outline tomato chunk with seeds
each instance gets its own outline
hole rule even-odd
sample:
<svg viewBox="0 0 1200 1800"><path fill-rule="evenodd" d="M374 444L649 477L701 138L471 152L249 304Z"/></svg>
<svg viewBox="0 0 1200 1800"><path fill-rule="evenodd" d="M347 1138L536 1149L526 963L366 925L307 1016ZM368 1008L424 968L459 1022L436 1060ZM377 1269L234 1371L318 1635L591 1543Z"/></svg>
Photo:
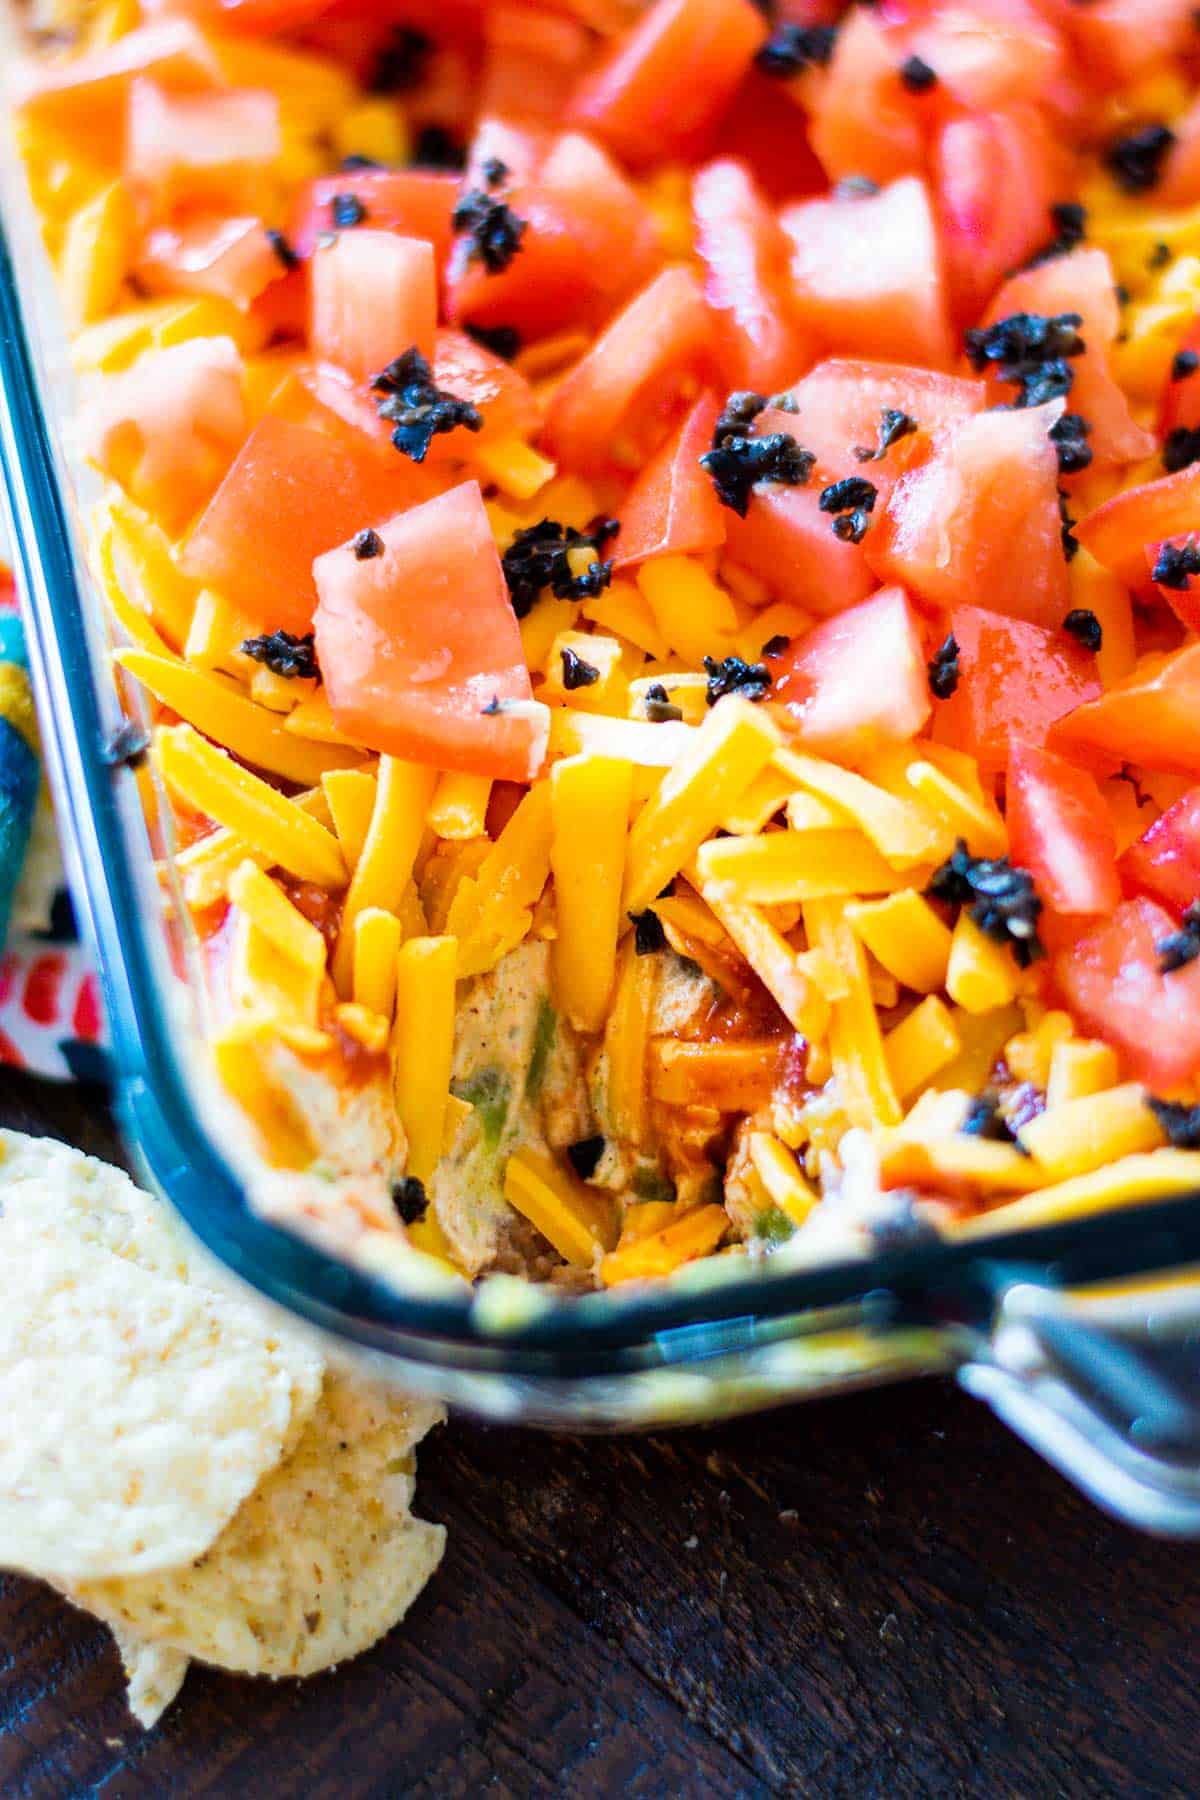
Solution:
<svg viewBox="0 0 1200 1800"><path fill-rule="evenodd" d="M1012 863L1029 870L1045 906L1063 915L1104 914L1120 901L1113 819L1094 776L1046 750L1017 742L1009 754L1006 784L1006 814Z"/></svg>
<svg viewBox="0 0 1200 1800"><path fill-rule="evenodd" d="M991 609L1047 627L1059 625L1069 609L1068 581L1058 500L1058 461L1047 432L1063 409L1059 401L1022 411L986 411L941 433L929 461L897 481L882 517L870 529L865 543L866 557L881 579L903 582L917 599L932 607L951 607L986 594Z"/></svg>
<svg viewBox="0 0 1200 1800"><path fill-rule="evenodd" d="M779 219L792 244L790 269L793 303L797 317L828 349L854 355L923 363L941 370L949 365L951 350L944 284L934 221L926 186L917 176L906 176L875 194L838 196L801 202L784 208Z"/></svg>
<svg viewBox="0 0 1200 1800"><path fill-rule="evenodd" d="M1200 1067L1200 960L1164 974L1157 946L1177 929L1177 919L1149 898L1139 896L1120 904L1110 916L1054 957L1053 976L1064 998L1084 1027L1115 1045L1129 1074L1161 1092L1191 1079Z"/></svg>
<svg viewBox="0 0 1200 1800"><path fill-rule="evenodd" d="M363 557L350 542L319 556L312 571L319 597L315 620L316 646L331 709L342 731L370 747L434 766L518 781L530 780L542 762L548 731L547 710L534 702L518 629L478 484L469 482L373 527L382 547Z"/></svg>
<svg viewBox="0 0 1200 1800"><path fill-rule="evenodd" d="M795 642L773 663L772 698L786 710L788 728L800 744L816 753L853 763L864 761L880 749L909 740L920 731L931 711L925 656L916 617L902 590L893 586L823 623Z"/></svg>
<svg viewBox="0 0 1200 1800"><path fill-rule="evenodd" d="M572 102L572 118L615 150L632 167L674 159L687 159L701 153L757 50L768 35L767 23L750 0L657 0L617 41L601 65L583 81Z"/></svg>
<svg viewBox="0 0 1200 1800"><path fill-rule="evenodd" d="M656 556L707 552L725 543L727 510L718 500L707 472L701 467L700 457L711 448L714 427L720 408L715 396L703 394L682 422L677 433L667 441L636 480L620 509L621 529L613 551L616 567L626 567Z"/></svg>
<svg viewBox="0 0 1200 1800"><path fill-rule="evenodd" d="M377 230L395 230L407 236L427 239L433 246L440 266L446 261L453 238L452 216L460 188L456 175L421 169L390 170L370 168L315 178L300 194L292 211L288 235L297 256L311 256L320 237L340 228L334 211L344 220L363 209L357 225Z"/></svg>
<svg viewBox="0 0 1200 1800"><path fill-rule="evenodd" d="M1035 624L973 606L954 607L945 620L958 646L959 679L952 697L937 704L934 736L977 757L985 772L994 774L1005 767L1012 743L1044 745L1052 724L1083 704L1097 699L1101 692L1094 656L1063 631L1051 632Z"/></svg>

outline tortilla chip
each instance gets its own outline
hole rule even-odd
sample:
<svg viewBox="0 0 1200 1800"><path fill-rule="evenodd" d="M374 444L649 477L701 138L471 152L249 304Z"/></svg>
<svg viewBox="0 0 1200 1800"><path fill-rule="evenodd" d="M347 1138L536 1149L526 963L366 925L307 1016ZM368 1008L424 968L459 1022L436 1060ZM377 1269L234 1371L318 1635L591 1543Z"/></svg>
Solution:
<svg viewBox="0 0 1200 1800"><path fill-rule="evenodd" d="M207 1549L288 1445L296 1404L319 1380L319 1361L307 1346L284 1338L255 1311L238 1300L160 1277L94 1244L42 1236L36 1226L24 1224L9 1192L0 1221L0 1264L6 1275L0 1318L0 1563L59 1582L179 1567Z"/></svg>
<svg viewBox="0 0 1200 1800"><path fill-rule="evenodd" d="M197 1269L193 1245L166 1205L137 1186L125 1172L53 1140L0 1129L0 1220L11 1207L19 1208L22 1226L44 1237L86 1242L132 1261L149 1271L180 1281L204 1277L206 1271Z"/></svg>
<svg viewBox="0 0 1200 1800"><path fill-rule="evenodd" d="M399 1621L442 1559L445 1529L414 1518L409 1511L414 1479L414 1447L441 1415L440 1407L364 1386L351 1377L330 1370L322 1397L291 1456L265 1477L211 1549L185 1569L123 1579L71 1583L70 1598L115 1626L227 1669L274 1676L308 1675L365 1651Z"/></svg>
<svg viewBox="0 0 1200 1800"><path fill-rule="evenodd" d="M119 1627L113 1627L112 1632L120 1656L127 1685L127 1704L134 1719L146 1730L152 1728L179 1693L190 1663L187 1656L165 1645L149 1642Z"/></svg>

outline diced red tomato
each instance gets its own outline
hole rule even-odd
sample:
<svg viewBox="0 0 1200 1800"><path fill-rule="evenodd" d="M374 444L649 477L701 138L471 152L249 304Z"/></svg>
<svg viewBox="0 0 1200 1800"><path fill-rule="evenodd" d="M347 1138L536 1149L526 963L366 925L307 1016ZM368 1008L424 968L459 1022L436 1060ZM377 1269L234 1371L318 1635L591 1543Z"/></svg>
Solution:
<svg viewBox="0 0 1200 1800"><path fill-rule="evenodd" d="M879 585L865 559L862 546L834 535L831 516L819 509L819 489L811 484L800 487L761 483L753 490L745 519L727 508L726 524L729 559L766 583L775 597L822 616L841 612L866 599Z"/></svg>
<svg viewBox="0 0 1200 1800"><path fill-rule="evenodd" d="M825 190L825 174L804 133L804 117L786 85L754 70L745 79L722 118L713 143L714 154L744 162L762 191L774 205L797 199ZM779 155L779 145L786 141L788 148L786 156Z"/></svg>
<svg viewBox="0 0 1200 1800"><path fill-rule="evenodd" d="M1140 896L1121 903L1108 918L1077 939L1054 959L1054 976L1061 993L1084 1027L1116 1046L1130 1075L1157 1090L1168 1090L1192 1077L1200 1065L1200 961L1163 974L1157 945L1177 929L1177 920L1150 899Z"/></svg>
<svg viewBox="0 0 1200 1800"><path fill-rule="evenodd" d="M616 41L607 57L579 86L572 105L572 119L603 140L634 168L672 159L691 159L702 154L722 113L769 31L765 19L749 0L658 0Z"/></svg>
<svg viewBox="0 0 1200 1800"><path fill-rule="evenodd" d="M221 480L246 430L240 359L231 339L199 338L142 354L127 370L108 375L92 392L81 411L80 434L85 453L172 531L183 528Z"/></svg>
<svg viewBox="0 0 1200 1800"><path fill-rule="evenodd" d="M663 417L676 405L682 382L709 369L714 351L712 317L696 279L677 265L664 271L618 314L557 388L547 410L544 438L550 454L585 472L642 461L647 437L651 448L662 433Z"/></svg>
<svg viewBox="0 0 1200 1800"><path fill-rule="evenodd" d="M1067 754L1095 759L1102 768L1115 769L1125 762L1139 763L1151 768L1200 773L1200 644L1193 644L1161 658L1145 658L1132 675L1057 724L1051 742Z"/></svg>
<svg viewBox="0 0 1200 1800"><path fill-rule="evenodd" d="M151 230L144 240L134 269L140 284L152 294L215 294L246 310L272 284L282 281L287 271L267 234L262 219L254 216L226 217L200 216L180 225L162 225Z"/></svg>
<svg viewBox="0 0 1200 1800"><path fill-rule="evenodd" d="M951 310L956 320L969 325L976 321L1002 279L1052 237L1050 206L1063 190L1059 156L1041 115L1031 106L1007 111L951 117L938 133L933 152L933 181Z"/></svg>
<svg viewBox="0 0 1200 1800"><path fill-rule="evenodd" d="M424 763L518 781L531 779L543 759L547 734L547 711L534 703L518 628L478 484L469 482L395 517L374 522L384 546L383 554L360 561L348 543L319 557L313 572L319 597L315 623L316 643L331 709L342 731L373 748Z"/></svg>
<svg viewBox="0 0 1200 1800"><path fill-rule="evenodd" d="M143 0L142 10L149 16L188 16L205 28L228 29L263 35L296 30L309 24L330 8L330 0Z"/></svg>
<svg viewBox="0 0 1200 1800"><path fill-rule="evenodd" d="M710 478L698 460L710 447L720 406L714 395L705 392L688 413L675 436L667 441L638 477L620 509L621 529L614 551L615 564L620 568L666 554L702 553L719 547L725 542L727 509L718 501Z"/></svg>
<svg viewBox="0 0 1200 1800"><path fill-rule="evenodd" d="M1119 861L1120 876L1127 889L1144 892L1180 913L1200 897L1200 787L1186 793L1157 818L1124 852Z"/></svg>
<svg viewBox="0 0 1200 1800"><path fill-rule="evenodd" d="M720 370L728 387L773 393L795 381L811 358L811 345L791 317L788 291L789 241L743 165L732 161L717 161L699 169L692 183L692 200L697 252L705 266L705 295L714 314Z"/></svg>
<svg viewBox="0 0 1200 1800"><path fill-rule="evenodd" d="M771 695L790 715L790 728L799 743L819 754L851 763L863 762L879 749L909 740L920 731L932 710L926 662L916 618L901 588L892 587L822 623L796 641L774 662Z"/></svg>
<svg viewBox="0 0 1200 1800"><path fill-rule="evenodd" d="M592 36L582 21L526 4L494 4L485 17L485 58L480 83L480 109L485 115L553 124L561 120L592 48Z"/></svg>
<svg viewBox="0 0 1200 1800"><path fill-rule="evenodd" d="M1009 755L1006 784L1006 814L1012 863L1029 871L1044 905L1061 915L1107 914L1120 900L1113 818L1094 776L1048 751L1029 744L1015 743Z"/></svg>
<svg viewBox="0 0 1200 1800"><path fill-rule="evenodd" d="M257 212L269 197L269 183L282 146L278 101L269 91L228 89L212 93L176 93L146 78L137 78L130 87L125 166L131 182L163 212L180 205L220 206L234 196L245 209Z"/></svg>
<svg viewBox="0 0 1200 1800"><path fill-rule="evenodd" d="M516 327L523 337L537 337L569 327L596 327L609 318L615 306L649 279L662 260L652 216L634 187L602 148L577 131L547 142L510 130L501 135L492 120L477 137L472 160L477 163L483 150L500 157L512 174L503 189L504 197L525 226L517 253L503 270L494 271L466 255L465 240L457 244L449 266L448 311L453 322Z"/></svg>
<svg viewBox="0 0 1200 1800"><path fill-rule="evenodd" d="M1128 401L1108 370L1108 355L1121 326L1112 267L1105 251L1095 248L1083 247L1013 276L997 293L985 321L991 323L1022 311L1050 316L1073 312L1082 318L1080 333L1087 348L1069 362L1074 377L1066 402L1067 410L1081 414L1091 426L1087 441L1093 453L1093 468L1146 458L1155 451L1155 437L1132 420Z"/></svg>
<svg viewBox="0 0 1200 1800"><path fill-rule="evenodd" d="M972 5L967 8L939 10L904 34L905 52L917 55L938 74L936 90L974 114L1038 99L1060 74L1066 60L1061 36L1031 8L1021 17L1001 16L1001 10Z"/></svg>
<svg viewBox="0 0 1200 1800"><path fill-rule="evenodd" d="M388 463L372 445L328 415L323 430L270 413L260 418L189 537L180 560L186 573L208 585L265 628L304 632L310 627L316 598L312 572L313 558L430 492L420 472L398 454Z"/></svg>
<svg viewBox="0 0 1200 1800"><path fill-rule="evenodd" d="M432 357L437 316L437 283L432 246L426 241L374 230L357 229L339 234L333 243L317 249L312 262L312 311L310 341L317 357L338 364L358 379L369 380L414 345L426 358Z"/></svg>
<svg viewBox="0 0 1200 1800"><path fill-rule="evenodd" d="M976 756L986 774L1005 768L1012 743L1044 745L1053 723L1101 694L1093 656L1065 631L1052 632L1030 622L969 605L956 606L945 620L958 645L959 681L952 697L936 705L934 737Z"/></svg>
<svg viewBox="0 0 1200 1800"><path fill-rule="evenodd" d="M811 144L831 181L861 176L882 184L908 172L920 172L925 162L925 121L929 109L902 86L899 71L903 56L867 9L852 8L838 34L830 66L822 77L806 77L813 114L810 130Z"/></svg>
<svg viewBox="0 0 1200 1800"><path fill-rule="evenodd" d="M319 237L335 229L333 202L342 195L357 200L366 212L360 224L376 230L394 230L411 237L424 238L432 243L439 266L444 263L453 241L452 215L460 190L456 175L420 169L389 170L369 168L316 178L303 190L293 210L288 238L297 256L311 256Z"/></svg>
<svg viewBox="0 0 1200 1800"><path fill-rule="evenodd" d="M853 355L917 362L941 369L950 363L950 339L939 251L927 189L916 176L906 176L874 195L834 196L786 206L779 218L792 243L790 270L796 315L827 348Z"/></svg>
<svg viewBox="0 0 1200 1800"><path fill-rule="evenodd" d="M941 433L930 461L898 480L882 516L870 527L864 545L868 561L882 579L901 581L921 601L932 607L949 607L985 595L992 610L1050 627L1059 625L1069 609L1067 568L1063 552L1057 494L1057 453L1046 432L1061 410L1061 402L1021 411L987 411Z"/></svg>
<svg viewBox="0 0 1200 1800"><path fill-rule="evenodd" d="M1196 100L1181 117L1172 121L1171 127L1176 140L1165 158L1155 200L1169 207L1190 206L1200 199L1200 100Z"/></svg>
<svg viewBox="0 0 1200 1800"><path fill-rule="evenodd" d="M1200 514L1200 462L1155 480L1119 492L1078 523L1075 534L1081 544L1130 588L1147 588L1146 548L1194 529Z"/></svg>
<svg viewBox="0 0 1200 1800"><path fill-rule="evenodd" d="M852 474L865 475L877 487L876 513L880 513L895 482L914 458L924 461L933 435L982 411L988 398L982 382L900 364L833 358L820 363L789 391L794 414L770 412L759 416L758 431L787 430L818 459L812 485L824 486L828 481ZM885 411L901 413L915 422L918 431L898 437L882 457L868 459L857 452L878 450Z"/></svg>

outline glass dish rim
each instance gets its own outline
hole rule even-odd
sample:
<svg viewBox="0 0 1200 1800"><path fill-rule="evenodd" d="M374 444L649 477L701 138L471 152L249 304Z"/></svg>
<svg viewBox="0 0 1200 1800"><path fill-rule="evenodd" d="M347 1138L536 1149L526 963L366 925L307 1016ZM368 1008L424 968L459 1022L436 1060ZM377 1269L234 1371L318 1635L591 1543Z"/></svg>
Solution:
<svg viewBox="0 0 1200 1800"><path fill-rule="evenodd" d="M932 1240L868 1257L791 1269L769 1268L629 1290L559 1298L530 1287L509 1313L476 1303L483 1288L439 1296L402 1290L256 1215L198 1111L160 979L162 959L138 890L135 814L145 858L150 848L129 772L106 751L118 708L115 687L99 667L82 592L86 568L64 489L64 462L51 429L37 332L30 332L6 222L0 217L0 461L49 770L59 801L72 888L97 957L109 1022L120 1112L154 1181L210 1252L270 1298L344 1339L396 1356L456 1351L459 1363L535 1373L576 1374L617 1373L627 1358L677 1332L737 1323L749 1326L887 1295L892 1312L987 1317L1001 1270L1053 1285L1087 1285L1200 1263L1200 1191L970 1240Z"/></svg>

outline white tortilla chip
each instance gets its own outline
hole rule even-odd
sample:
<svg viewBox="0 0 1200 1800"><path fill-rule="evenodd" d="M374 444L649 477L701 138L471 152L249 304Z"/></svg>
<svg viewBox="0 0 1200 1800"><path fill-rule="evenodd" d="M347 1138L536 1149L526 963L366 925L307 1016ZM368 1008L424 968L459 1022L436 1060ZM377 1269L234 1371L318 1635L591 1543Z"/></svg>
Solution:
<svg viewBox="0 0 1200 1800"><path fill-rule="evenodd" d="M0 1224L0 1265L5 1277L0 1317L0 1564L60 1582L181 1566L207 1549L288 1444L296 1400L316 1379L317 1360L306 1345L286 1341L250 1307L227 1297L161 1278L91 1243L44 1238L21 1227L17 1208L8 1203Z"/></svg>
<svg viewBox="0 0 1200 1800"><path fill-rule="evenodd" d="M196 1277L193 1247L166 1204L138 1187L125 1172L56 1141L0 1129L0 1221L11 1208L19 1209L22 1227L56 1241L66 1238L94 1244L156 1273L182 1282Z"/></svg>
<svg viewBox="0 0 1200 1800"><path fill-rule="evenodd" d="M179 1693L190 1663L187 1656L167 1646L142 1639L120 1627L113 1627L112 1632L121 1660L127 1686L127 1704L134 1719L146 1730L152 1728Z"/></svg>
<svg viewBox="0 0 1200 1800"><path fill-rule="evenodd" d="M365 1651L399 1621L442 1559L445 1529L414 1518L409 1511L414 1475L413 1447L442 1413L438 1407L365 1386L352 1378L330 1371L321 1400L292 1455L265 1477L215 1544L189 1567L156 1575L70 1584L70 1597L111 1624L230 1670L275 1676L307 1675Z"/></svg>

